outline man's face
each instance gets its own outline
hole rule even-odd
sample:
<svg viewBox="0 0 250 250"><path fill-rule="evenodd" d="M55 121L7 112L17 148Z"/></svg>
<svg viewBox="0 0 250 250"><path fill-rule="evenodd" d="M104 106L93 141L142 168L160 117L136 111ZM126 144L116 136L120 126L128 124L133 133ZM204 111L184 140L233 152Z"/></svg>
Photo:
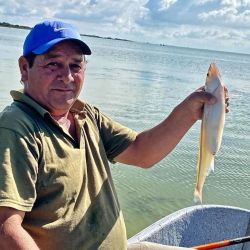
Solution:
<svg viewBox="0 0 250 250"><path fill-rule="evenodd" d="M46 53L41 55L37 55L31 68L24 64L28 62L24 59L19 61L24 85L24 92L34 99L49 111L52 115L57 116L65 114L70 108L78 97L82 88L84 80L85 63L85 59L79 46L71 41L65 41L58 44ZM24 74L21 70L25 70Z"/></svg>

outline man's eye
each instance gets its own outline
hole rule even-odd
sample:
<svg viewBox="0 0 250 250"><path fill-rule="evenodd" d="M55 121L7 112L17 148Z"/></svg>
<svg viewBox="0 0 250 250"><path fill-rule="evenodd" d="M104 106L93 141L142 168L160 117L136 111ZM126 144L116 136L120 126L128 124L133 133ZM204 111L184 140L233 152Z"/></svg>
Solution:
<svg viewBox="0 0 250 250"><path fill-rule="evenodd" d="M81 70L81 66L77 64L72 64L71 67L72 70L77 71Z"/></svg>
<svg viewBox="0 0 250 250"><path fill-rule="evenodd" d="M60 68L60 64L56 62L50 62L46 64L45 67L46 68L52 71L55 71Z"/></svg>
<svg viewBox="0 0 250 250"><path fill-rule="evenodd" d="M51 62L46 65L49 66L58 67L58 63L56 62Z"/></svg>
<svg viewBox="0 0 250 250"><path fill-rule="evenodd" d="M73 64L72 67L75 68L81 68L81 66L77 64Z"/></svg>

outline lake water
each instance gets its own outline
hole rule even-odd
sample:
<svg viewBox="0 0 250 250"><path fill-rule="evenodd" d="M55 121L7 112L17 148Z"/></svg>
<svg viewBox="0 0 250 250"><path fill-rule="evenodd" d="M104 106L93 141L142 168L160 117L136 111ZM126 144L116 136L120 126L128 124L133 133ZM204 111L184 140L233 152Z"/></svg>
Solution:
<svg viewBox="0 0 250 250"><path fill-rule="evenodd" d="M231 112L227 114L222 146L215 163L215 172L210 174L204 185L203 198L204 204L218 204L235 206L250 209L250 82L250 55L164 46L123 41L88 37L83 37L94 53L88 59L85 87L81 97L90 103L97 106L103 111L118 121L138 131L150 128L164 119L178 103L194 90L204 84L207 71L211 62L217 63L230 92L230 104ZM193 195L195 180L200 127L200 122L197 122L189 131L171 154L151 169L145 170L121 164L116 164L111 166L114 179L127 226L128 236L131 236L148 225L168 214L185 207L193 205ZM21 87L17 60L22 51L22 42L28 31L8 28L0 28L0 76L1 80L0 95L0 110L11 101L9 90Z"/></svg>

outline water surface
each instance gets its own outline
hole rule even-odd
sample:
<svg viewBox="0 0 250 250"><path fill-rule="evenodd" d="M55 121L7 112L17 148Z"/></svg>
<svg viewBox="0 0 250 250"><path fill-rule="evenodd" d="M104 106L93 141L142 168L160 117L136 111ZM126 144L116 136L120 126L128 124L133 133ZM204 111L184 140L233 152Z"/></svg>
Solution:
<svg viewBox="0 0 250 250"><path fill-rule="evenodd" d="M203 193L204 204L217 204L237 206L250 209L250 165L250 128L249 124L250 116L250 59L249 55L155 45L89 37L82 37L91 47L93 54L89 56L86 74L86 82L81 97L90 103L97 106L103 111L118 121L138 131L142 131L150 128L164 119L178 103L182 101L187 95L204 83L208 67L211 62L217 63L230 92L230 102L231 112L227 114L222 146L215 163L215 173L211 173L206 180ZM182 208L193 205L193 194L195 181L200 125L198 121L185 136L172 153L153 168L146 170L120 164L116 164L111 166L121 205L124 214L129 237L153 222L170 213ZM2 83L0 89L0 110L11 101L9 93L10 89L21 88L17 59L22 51L22 42L28 31L8 28L0 28L0 44L1 48L0 74Z"/></svg>

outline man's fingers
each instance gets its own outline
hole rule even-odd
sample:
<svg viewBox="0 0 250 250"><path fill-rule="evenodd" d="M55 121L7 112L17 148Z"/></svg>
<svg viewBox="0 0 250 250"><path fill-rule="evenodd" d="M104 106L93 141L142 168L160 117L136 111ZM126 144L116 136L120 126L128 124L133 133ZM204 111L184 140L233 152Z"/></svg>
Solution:
<svg viewBox="0 0 250 250"><path fill-rule="evenodd" d="M201 101L208 104L214 104L216 101L216 97L210 93L203 91L204 92L200 92Z"/></svg>
<svg viewBox="0 0 250 250"><path fill-rule="evenodd" d="M196 92L201 93L202 97L202 99L200 99L206 103L210 104L214 104L216 101L216 99L212 94L205 92L205 86L203 86L199 87L196 91ZM224 87L225 103L226 108L225 109L226 113L230 112L229 111L230 100L228 88L225 85Z"/></svg>

